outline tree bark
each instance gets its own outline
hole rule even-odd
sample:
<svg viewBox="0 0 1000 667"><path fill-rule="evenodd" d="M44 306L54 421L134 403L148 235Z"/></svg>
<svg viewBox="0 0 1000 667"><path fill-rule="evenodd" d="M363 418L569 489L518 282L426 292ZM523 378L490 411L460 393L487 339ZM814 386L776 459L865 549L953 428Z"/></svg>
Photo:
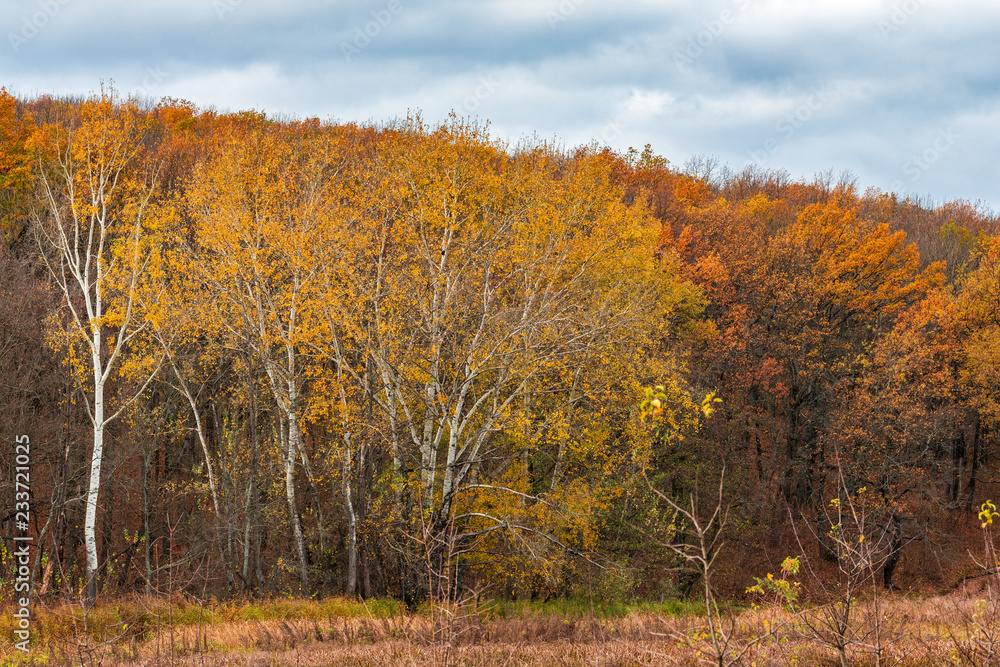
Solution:
<svg viewBox="0 0 1000 667"><path fill-rule="evenodd" d="M345 595L349 598L356 598L358 575L358 558L357 521L352 494L352 486L351 482L353 470L352 461L352 446L350 433L344 433L345 451L342 475L343 483L343 491L348 522L347 531L347 569L345 585Z"/></svg>
<svg viewBox="0 0 1000 667"><path fill-rule="evenodd" d="M92 353L94 383L93 446L91 460L90 473L86 504L85 525L84 535L87 560L87 582L85 603L89 608L95 603L97 594L97 572L99 567L96 537L96 526L97 504L100 487L101 468L103 459L104 411L104 381L101 354L101 332L99 327L94 327Z"/></svg>
<svg viewBox="0 0 1000 667"><path fill-rule="evenodd" d="M903 545L902 517L894 514L892 517L892 527L893 533L888 556L883 569L883 580L884 588L889 591L894 590L893 580L894 572L898 564L901 557Z"/></svg>
<svg viewBox="0 0 1000 667"><path fill-rule="evenodd" d="M293 410L286 416L287 430L284 446L284 457L286 497L292 529L294 546L297 554L300 583L303 593L308 594L309 583L308 560L302 526L298 514L294 473L296 457L296 443L299 436L295 416Z"/></svg>

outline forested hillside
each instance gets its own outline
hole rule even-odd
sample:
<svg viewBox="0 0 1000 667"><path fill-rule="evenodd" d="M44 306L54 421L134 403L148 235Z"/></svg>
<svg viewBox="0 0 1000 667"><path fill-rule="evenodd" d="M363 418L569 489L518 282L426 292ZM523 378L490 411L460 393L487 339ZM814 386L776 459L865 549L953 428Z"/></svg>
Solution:
<svg viewBox="0 0 1000 667"><path fill-rule="evenodd" d="M543 599L581 592L659 597L691 594L699 575L670 549L698 537L669 500L709 517L720 498L728 517L715 585L737 595L791 554L836 563L846 527L840 508L853 507L853 529L876 546L885 586L945 587L962 577L980 503L998 497L996 439L1000 407L1000 230L993 212L962 202L936 205L857 187L849 176L803 182L752 166L733 174L702 158L682 169L653 153L494 140L483 126L456 118L437 126L411 117L379 125L272 119L259 112L219 113L173 99L145 105L106 91L87 99L19 98L0 92L0 405L5 456L0 459L2 507L15 508L15 437L30 436L32 569L36 593L53 596L129 592L390 596L411 603L470 590L495 597ZM14 569L15 512L3 514L3 569Z"/></svg>

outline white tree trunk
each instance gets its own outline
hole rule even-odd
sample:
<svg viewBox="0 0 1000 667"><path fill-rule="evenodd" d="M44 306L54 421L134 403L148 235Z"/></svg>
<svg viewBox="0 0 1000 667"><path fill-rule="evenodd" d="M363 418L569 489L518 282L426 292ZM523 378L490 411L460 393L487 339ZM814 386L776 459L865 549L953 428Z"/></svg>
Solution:
<svg viewBox="0 0 1000 667"><path fill-rule="evenodd" d="M352 496L352 448L351 437L348 432L344 437L345 445L345 451L342 475L344 496L348 521L347 548L347 572L345 586L345 595L349 598L355 598L357 591L358 566L357 531L357 519Z"/></svg>
<svg viewBox="0 0 1000 667"><path fill-rule="evenodd" d="M309 587L308 564L303 533L298 513L294 474L296 455L299 449L300 435L296 416L297 391L293 365L287 374L271 359L264 359L265 367L281 420L279 431L283 468L284 466L286 496L292 533L293 544L298 562L300 583L304 591ZM290 353L289 358L290 365L293 358ZM282 382L282 375L286 376L286 381Z"/></svg>
<svg viewBox="0 0 1000 667"><path fill-rule="evenodd" d="M86 502L85 521L85 544L87 564L87 587L86 598L89 607L96 600L97 588L97 572L99 567L96 537L96 526L97 504L100 486L101 469L103 457L104 409L104 386L103 367L100 353L101 349L101 332L99 327L95 327L93 334L92 358L94 379L94 398L93 415L94 437L89 484Z"/></svg>
<svg viewBox="0 0 1000 667"><path fill-rule="evenodd" d="M288 425L288 438L285 464L286 486L286 493L288 501L295 545L299 563L299 576L303 592L307 592L309 586L308 563L301 523L298 516L294 478L294 470L296 455L300 448L300 442L301 436L298 425L296 412L297 400L297 391L294 374L290 373L288 384L289 399L286 417Z"/></svg>

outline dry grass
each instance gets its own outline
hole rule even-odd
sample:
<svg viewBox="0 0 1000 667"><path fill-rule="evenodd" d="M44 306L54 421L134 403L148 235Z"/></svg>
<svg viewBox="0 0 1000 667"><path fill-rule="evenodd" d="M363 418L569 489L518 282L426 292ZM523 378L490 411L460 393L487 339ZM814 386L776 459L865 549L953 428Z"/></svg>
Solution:
<svg viewBox="0 0 1000 667"><path fill-rule="evenodd" d="M57 607L37 614L32 653L25 657L6 643L0 651L0 664L99 665L107 667L177 665L214 667L223 665L304 667L310 665L379 666L522 666L569 667L582 666L697 665L706 657L700 651L707 648L702 617L635 613L616 618L525 611L519 616L504 618L465 608L431 614L405 615L384 606L364 617L365 607L340 601L324 603L297 601L211 607L173 601L136 600L83 613L76 607ZM873 641L851 646L847 652L851 665L983 665L991 663L961 649L975 639L975 627L969 622L977 612L975 597L957 595L923 599L891 598L880 620L880 655L876 658ZM839 665L836 654L807 635L800 617L778 608L744 610L728 619L737 650L745 650L740 665ZM865 605L858 606L859 623L870 623Z"/></svg>

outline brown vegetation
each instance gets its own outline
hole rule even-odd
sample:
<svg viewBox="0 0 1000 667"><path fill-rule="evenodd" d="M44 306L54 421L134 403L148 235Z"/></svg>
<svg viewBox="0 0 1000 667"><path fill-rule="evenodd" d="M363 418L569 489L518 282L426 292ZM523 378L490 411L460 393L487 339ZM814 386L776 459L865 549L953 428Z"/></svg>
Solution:
<svg viewBox="0 0 1000 667"><path fill-rule="evenodd" d="M99 605L86 614L77 607L57 607L40 612L35 625L42 633L25 656L5 646L0 655L3 664L102 665L107 667L177 665L234 665L483 666L690 665L703 664L711 651L704 617L635 611L616 617L534 610L503 618L486 610L455 609L421 613L357 616L365 610L342 602L325 606L308 602L221 606L203 605L190 601L137 598L113 607ZM923 599L894 596L883 601L881 622L875 625L865 602L860 603L858 618L867 619L854 629L868 640L851 646L846 653L850 665L990 665L998 658L997 646L987 653L984 630L997 635L999 630L976 622L982 618L983 602L975 593L965 592ZM809 634L803 617L785 609L764 606L724 613L725 623L733 630L739 665L839 664L836 652ZM239 615L258 615L257 620L239 620Z"/></svg>

